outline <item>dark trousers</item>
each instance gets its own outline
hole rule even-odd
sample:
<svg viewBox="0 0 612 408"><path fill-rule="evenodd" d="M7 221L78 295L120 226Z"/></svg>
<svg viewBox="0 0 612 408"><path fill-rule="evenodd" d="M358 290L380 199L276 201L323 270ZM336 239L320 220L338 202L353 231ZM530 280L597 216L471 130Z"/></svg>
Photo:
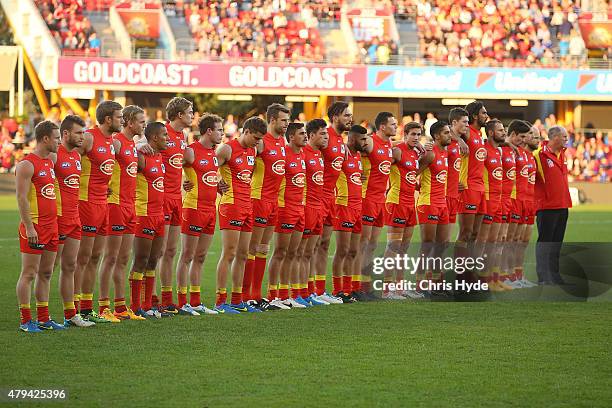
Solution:
<svg viewBox="0 0 612 408"><path fill-rule="evenodd" d="M563 283L559 269L559 260L568 218L568 209L555 209L553 210L541 210L537 212L537 221L538 237L536 247L536 269L539 283Z"/></svg>

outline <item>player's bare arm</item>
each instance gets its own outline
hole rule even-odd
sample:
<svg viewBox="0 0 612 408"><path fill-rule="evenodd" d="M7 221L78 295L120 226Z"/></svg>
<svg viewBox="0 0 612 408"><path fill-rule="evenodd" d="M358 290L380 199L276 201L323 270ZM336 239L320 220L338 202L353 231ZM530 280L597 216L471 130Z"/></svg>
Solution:
<svg viewBox="0 0 612 408"><path fill-rule="evenodd" d="M433 161L435 157L435 154L431 150L426 152L426 154L422 155L419 159L419 167L417 171L417 175L422 173Z"/></svg>
<svg viewBox="0 0 612 408"><path fill-rule="evenodd" d="M27 237L30 244L36 244L38 241L38 235L34 227L30 214L30 207L28 199L28 195L30 188L32 179L34 172L34 165L29 161L21 161L16 168L16 191L17 201L21 218L26 230Z"/></svg>

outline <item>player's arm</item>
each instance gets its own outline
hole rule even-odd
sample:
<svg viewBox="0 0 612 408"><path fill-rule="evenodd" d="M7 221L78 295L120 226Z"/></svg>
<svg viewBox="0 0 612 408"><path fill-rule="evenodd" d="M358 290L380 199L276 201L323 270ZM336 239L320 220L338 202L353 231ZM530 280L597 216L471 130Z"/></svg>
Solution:
<svg viewBox="0 0 612 408"><path fill-rule="evenodd" d="M27 239L29 244L38 244L38 236L33 224L30 214L30 207L28 199L28 196L34 172L34 167L31 162L23 160L16 166L16 194L21 220L25 227Z"/></svg>
<svg viewBox="0 0 612 408"><path fill-rule="evenodd" d="M452 140L457 142L459 146L459 149L461 156L467 156L469 152L469 148L465 140L461 137L451 132L451 138Z"/></svg>
<svg viewBox="0 0 612 408"><path fill-rule="evenodd" d="M256 146L256 155L260 155L263 153L264 149L264 142L262 138L261 140L259 140ZM230 147L230 151L231 152L231 148ZM230 156L231 156L231 154L230 152ZM221 165L220 163L219 165Z"/></svg>
<svg viewBox="0 0 612 408"><path fill-rule="evenodd" d="M232 150L230 146L226 144L220 144L216 150L216 154L219 168L220 167L228 162L232 154ZM225 193L229 188L226 182L220 176L218 184L218 191L221 195Z"/></svg>
<svg viewBox="0 0 612 408"><path fill-rule="evenodd" d="M184 152L183 159L183 167L188 167L192 165L195 160L195 154L193 149L189 147L187 147ZM194 185L187 177L184 177L183 184L183 189L187 192L193 189Z"/></svg>
<svg viewBox="0 0 612 408"><path fill-rule="evenodd" d="M85 132L83 142L81 146L76 148L75 151L76 151L82 156L86 155L86 154L92 150L93 146L93 136L90 132Z"/></svg>
<svg viewBox="0 0 612 408"><path fill-rule="evenodd" d="M393 147L392 150L392 163L397 163L401 161L401 157L402 155L401 150L397 147Z"/></svg>
<svg viewBox="0 0 612 408"><path fill-rule="evenodd" d="M153 155L155 152L151 146L150 146L146 137L144 137L140 140L135 142L136 147L139 153L140 152L141 152L146 155Z"/></svg>
<svg viewBox="0 0 612 408"><path fill-rule="evenodd" d="M137 166L138 172L142 172L144 169L146 165L146 161L145 154L147 153L141 152L139 149L138 154L138 164Z"/></svg>
<svg viewBox="0 0 612 408"><path fill-rule="evenodd" d="M121 141L116 139L117 138L113 138L112 141L112 143L115 153L116 154L121 151L122 146ZM107 197L110 197L112 193L112 189L110 187L110 182L111 182L110 178L108 183L107 190Z"/></svg>
<svg viewBox="0 0 612 408"><path fill-rule="evenodd" d="M50 152L48 156L48 157L53 163L55 165L57 161L57 153L51 152Z"/></svg>
<svg viewBox="0 0 612 408"><path fill-rule="evenodd" d="M419 167L417 171L417 175L422 173L434 160L435 156L433 152L434 151L429 151L422 155L419 159Z"/></svg>

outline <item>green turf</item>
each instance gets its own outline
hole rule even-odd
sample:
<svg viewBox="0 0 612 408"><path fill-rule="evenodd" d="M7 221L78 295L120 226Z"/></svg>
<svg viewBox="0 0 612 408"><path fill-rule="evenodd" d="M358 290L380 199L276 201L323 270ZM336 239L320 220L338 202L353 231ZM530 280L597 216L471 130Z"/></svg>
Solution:
<svg viewBox="0 0 612 408"><path fill-rule="evenodd" d="M0 335L5 350L0 371L0 387L57 387L69 390L68 406L267 406L345 405L370 406L609 406L612 399L612 354L610 350L612 302L537 302L529 301L485 303L380 302L238 316L177 317L160 321L132 322L36 335L18 334L15 287L20 265L16 231L18 219L14 197L0 197L0 248L2 252ZM594 212L585 207L572 211L566 238L573 241L610 241L611 208L596 208ZM206 302L212 302L215 265L220 247L216 239L205 265L203 288ZM54 282L50 308L53 316L61 317L61 305Z"/></svg>

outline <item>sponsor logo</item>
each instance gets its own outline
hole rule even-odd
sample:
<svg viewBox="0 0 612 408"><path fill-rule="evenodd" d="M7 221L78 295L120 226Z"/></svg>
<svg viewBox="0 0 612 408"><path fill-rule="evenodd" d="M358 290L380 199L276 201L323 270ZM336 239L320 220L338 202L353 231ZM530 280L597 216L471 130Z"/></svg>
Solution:
<svg viewBox="0 0 612 408"><path fill-rule="evenodd" d="M291 229L291 230L295 228L295 224L283 223L281 225L281 229Z"/></svg>
<svg viewBox="0 0 612 408"><path fill-rule="evenodd" d="M303 173L298 173L292 177L292 182L296 187L303 188L305 185L305 174Z"/></svg>
<svg viewBox="0 0 612 408"><path fill-rule="evenodd" d="M208 165L209 161L208 163L208 160L202 159L204 160L200 160L199 163L201 166L205 166Z"/></svg>
<svg viewBox="0 0 612 408"><path fill-rule="evenodd" d="M136 177L137 175L137 162L131 162L126 168L126 172L128 176L132 177Z"/></svg>
<svg viewBox="0 0 612 408"><path fill-rule="evenodd" d="M289 165L290 168L294 168L297 167L297 163L293 162L292 161Z"/></svg>
<svg viewBox="0 0 612 408"><path fill-rule="evenodd" d="M417 179L417 175L415 171L410 171L406 173L405 177L406 181L410 184L416 184Z"/></svg>
<svg viewBox="0 0 612 408"><path fill-rule="evenodd" d="M61 168L65 168L63 169L71 167L71 163L67 162L62 162L61 164Z"/></svg>
<svg viewBox="0 0 612 408"><path fill-rule="evenodd" d="M159 177L153 181L151 185L152 185L153 188L159 192L164 192L164 179L163 177Z"/></svg>
<svg viewBox="0 0 612 408"><path fill-rule="evenodd" d="M208 172L203 174L201 179L203 183L207 185L212 187L216 187L218 184L219 179L216 171L210 171Z"/></svg>
<svg viewBox="0 0 612 408"><path fill-rule="evenodd" d="M485 214L483 217L483 219L489 221L493 221L493 216L487 215Z"/></svg>
<svg viewBox="0 0 612 408"><path fill-rule="evenodd" d="M515 173L515 168L511 168L506 171L506 175L509 180L515 180L516 172Z"/></svg>
<svg viewBox="0 0 612 408"><path fill-rule="evenodd" d="M284 147L280 147L281 154L284 158L286 156L285 149Z"/></svg>
<svg viewBox="0 0 612 408"><path fill-rule="evenodd" d="M236 175L237 179L244 183L249 184L251 183L251 174L252 174L250 170L243 170Z"/></svg>
<svg viewBox="0 0 612 408"><path fill-rule="evenodd" d="M66 186L73 189L77 189L79 188L80 180L80 176L77 174L72 174L66 177L65 176L64 182L65 186Z"/></svg>
<svg viewBox="0 0 612 408"><path fill-rule="evenodd" d="M168 141L167 142L167 148L172 148L176 146L175 142L170 140Z"/></svg>
<svg viewBox="0 0 612 408"><path fill-rule="evenodd" d="M447 179L447 171L445 170L443 170L436 174L436 179L440 184L446 183Z"/></svg>
<svg viewBox="0 0 612 408"><path fill-rule="evenodd" d="M342 169L342 165L344 161L344 158L342 157L336 157L331 163L332 168L337 171L341 171Z"/></svg>
<svg viewBox="0 0 612 408"><path fill-rule="evenodd" d="M465 207L466 210L470 210L473 211L477 209L477 206L473 204L466 204Z"/></svg>
<svg viewBox="0 0 612 408"><path fill-rule="evenodd" d="M284 158L273 163L271 167L273 172L278 175L284 175L285 173L285 163ZM290 163L295 166L295 163Z"/></svg>
<svg viewBox="0 0 612 408"><path fill-rule="evenodd" d="M397 218L393 218L393 223L398 224L405 225L407 222L407 220L402 218L396 217Z"/></svg>
<svg viewBox="0 0 612 408"><path fill-rule="evenodd" d="M351 174L349 178L352 183L356 185L362 185L361 177L361 173L357 172L355 172Z"/></svg>
<svg viewBox="0 0 612 408"><path fill-rule="evenodd" d="M324 178L323 173L323 171L318 171L312 174L312 180L315 184L319 185L323 185Z"/></svg>
<svg viewBox="0 0 612 408"><path fill-rule="evenodd" d="M484 147L480 147L482 148L477 149L475 153L475 158L480 161L484 161L486 159L487 155L486 149Z"/></svg>
<svg viewBox="0 0 612 408"><path fill-rule="evenodd" d="M382 174L387 175L390 173L391 165L392 164L388 161L384 161L379 164L379 170Z"/></svg>
<svg viewBox="0 0 612 408"><path fill-rule="evenodd" d="M369 222L374 222L375 218L371 216L367 215L363 215L362 217L362 221Z"/></svg>
<svg viewBox="0 0 612 408"><path fill-rule="evenodd" d="M58 240L61 241L65 241L67 237L67 235L65 234L59 234L58 236Z"/></svg>
<svg viewBox="0 0 612 408"><path fill-rule="evenodd" d="M459 91L462 83L462 74L459 70L453 74L448 75L442 74L433 70L429 70L422 72L414 72L410 70L398 70L392 72L393 90L448 91ZM382 84L387 77L383 74L386 77L380 81ZM381 71L385 73L390 71ZM381 74L380 70L377 74Z"/></svg>
<svg viewBox="0 0 612 408"><path fill-rule="evenodd" d="M461 167L461 158L459 157L457 158L456 158L453 164L453 168L457 171L460 171Z"/></svg>
<svg viewBox="0 0 612 408"><path fill-rule="evenodd" d="M43 170L41 170L38 174L39 177L45 177L47 176L47 172Z"/></svg>
<svg viewBox="0 0 612 408"><path fill-rule="evenodd" d="M229 70L229 82L231 87L246 88L290 88L299 89L352 89L354 85L352 81L348 80L348 75L352 73L352 69L340 67L330 67L322 68L318 67L292 66L268 66L234 65Z"/></svg>
<svg viewBox="0 0 612 408"><path fill-rule="evenodd" d="M255 217L254 220L254 222L259 224L266 225L267 223L267 218L263 217Z"/></svg>
<svg viewBox="0 0 612 408"><path fill-rule="evenodd" d="M554 163L551 159L547 159L548 168L549 166L550 168L554 167Z"/></svg>
<svg viewBox="0 0 612 408"><path fill-rule="evenodd" d="M112 225L111 228L112 231L120 232L126 230L126 226L122 225Z"/></svg>
<svg viewBox="0 0 612 408"><path fill-rule="evenodd" d="M55 189L54 188L54 183L50 183L45 185L41 188L41 194L44 198L54 200L56 199Z"/></svg>
<svg viewBox="0 0 612 408"><path fill-rule="evenodd" d="M195 225L189 225L189 230L195 232L199 233L203 231L203 228L199 226Z"/></svg>
<svg viewBox="0 0 612 408"><path fill-rule="evenodd" d="M242 158L236 158L235 163L238 164L242 164L243 162Z"/></svg>
<svg viewBox="0 0 612 408"><path fill-rule="evenodd" d="M80 171L81 169L81 162L77 160L76 162L75 160L75 167L78 168L76 169Z"/></svg>
<svg viewBox="0 0 612 408"><path fill-rule="evenodd" d="M155 230L147 228L143 228L142 231L142 233L146 235L153 236L155 235Z"/></svg>
<svg viewBox="0 0 612 408"><path fill-rule="evenodd" d="M82 231L84 232L88 232L93 233L97 232L97 227L94 226L82 225Z"/></svg>
<svg viewBox="0 0 612 408"><path fill-rule="evenodd" d="M124 151L124 155L126 156L130 156L132 155L132 151L129 149L128 149Z"/></svg>
<svg viewBox="0 0 612 408"><path fill-rule="evenodd" d="M255 164L255 157L253 156L247 156L247 165L252 166Z"/></svg>
<svg viewBox="0 0 612 408"><path fill-rule="evenodd" d="M526 165L522 167L520 171L520 175L525 178L528 178L529 176L529 167Z"/></svg>
<svg viewBox="0 0 612 408"><path fill-rule="evenodd" d="M437 215L431 215L431 214L427 216L428 220L435 221L439 221L439 216Z"/></svg>
<svg viewBox="0 0 612 408"><path fill-rule="evenodd" d="M277 154L276 150L270 150L269 153L270 156L276 156Z"/></svg>
<svg viewBox="0 0 612 408"><path fill-rule="evenodd" d="M218 167L218 160L216 156L214 157L213 158L213 162L216 167Z"/></svg>
<svg viewBox="0 0 612 408"><path fill-rule="evenodd" d="M230 220L228 225L240 227L243 225L243 221L239 220Z"/></svg>
<svg viewBox="0 0 612 408"><path fill-rule="evenodd" d="M538 72L530 71L520 74L506 71L496 73L493 85L495 90L500 92L507 91L513 92L544 93L556 93L561 92L564 77L564 73L559 73L553 76L548 76L538 75Z"/></svg>
<svg viewBox="0 0 612 408"><path fill-rule="evenodd" d="M101 146L97 148L97 151L98 153L102 153L103 154L107 152L106 148L102 146Z"/></svg>
<svg viewBox="0 0 612 408"><path fill-rule="evenodd" d="M497 180L501 181L503 178L503 169L500 167L496 167L492 172L492 176Z"/></svg>
<svg viewBox="0 0 612 408"><path fill-rule="evenodd" d="M355 224L347 221L345 221L341 223L341 226L344 228L350 228L348 229L354 228Z"/></svg>
<svg viewBox="0 0 612 408"><path fill-rule="evenodd" d="M382 149L378 149L377 152L379 154L384 154L384 150Z"/></svg>
<svg viewBox="0 0 612 408"><path fill-rule="evenodd" d="M173 167L177 169L178 169L182 168L183 158L183 154L181 153L177 153L173 155L169 159L168 163Z"/></svg>
<svg viewBox="0 0 612 408"><path fill-rule="evenodd" d="M99 168L102 173L108 175L112 175L113 170L114 166L114 160L112 159L108 159L101 163Z"/></svg>

